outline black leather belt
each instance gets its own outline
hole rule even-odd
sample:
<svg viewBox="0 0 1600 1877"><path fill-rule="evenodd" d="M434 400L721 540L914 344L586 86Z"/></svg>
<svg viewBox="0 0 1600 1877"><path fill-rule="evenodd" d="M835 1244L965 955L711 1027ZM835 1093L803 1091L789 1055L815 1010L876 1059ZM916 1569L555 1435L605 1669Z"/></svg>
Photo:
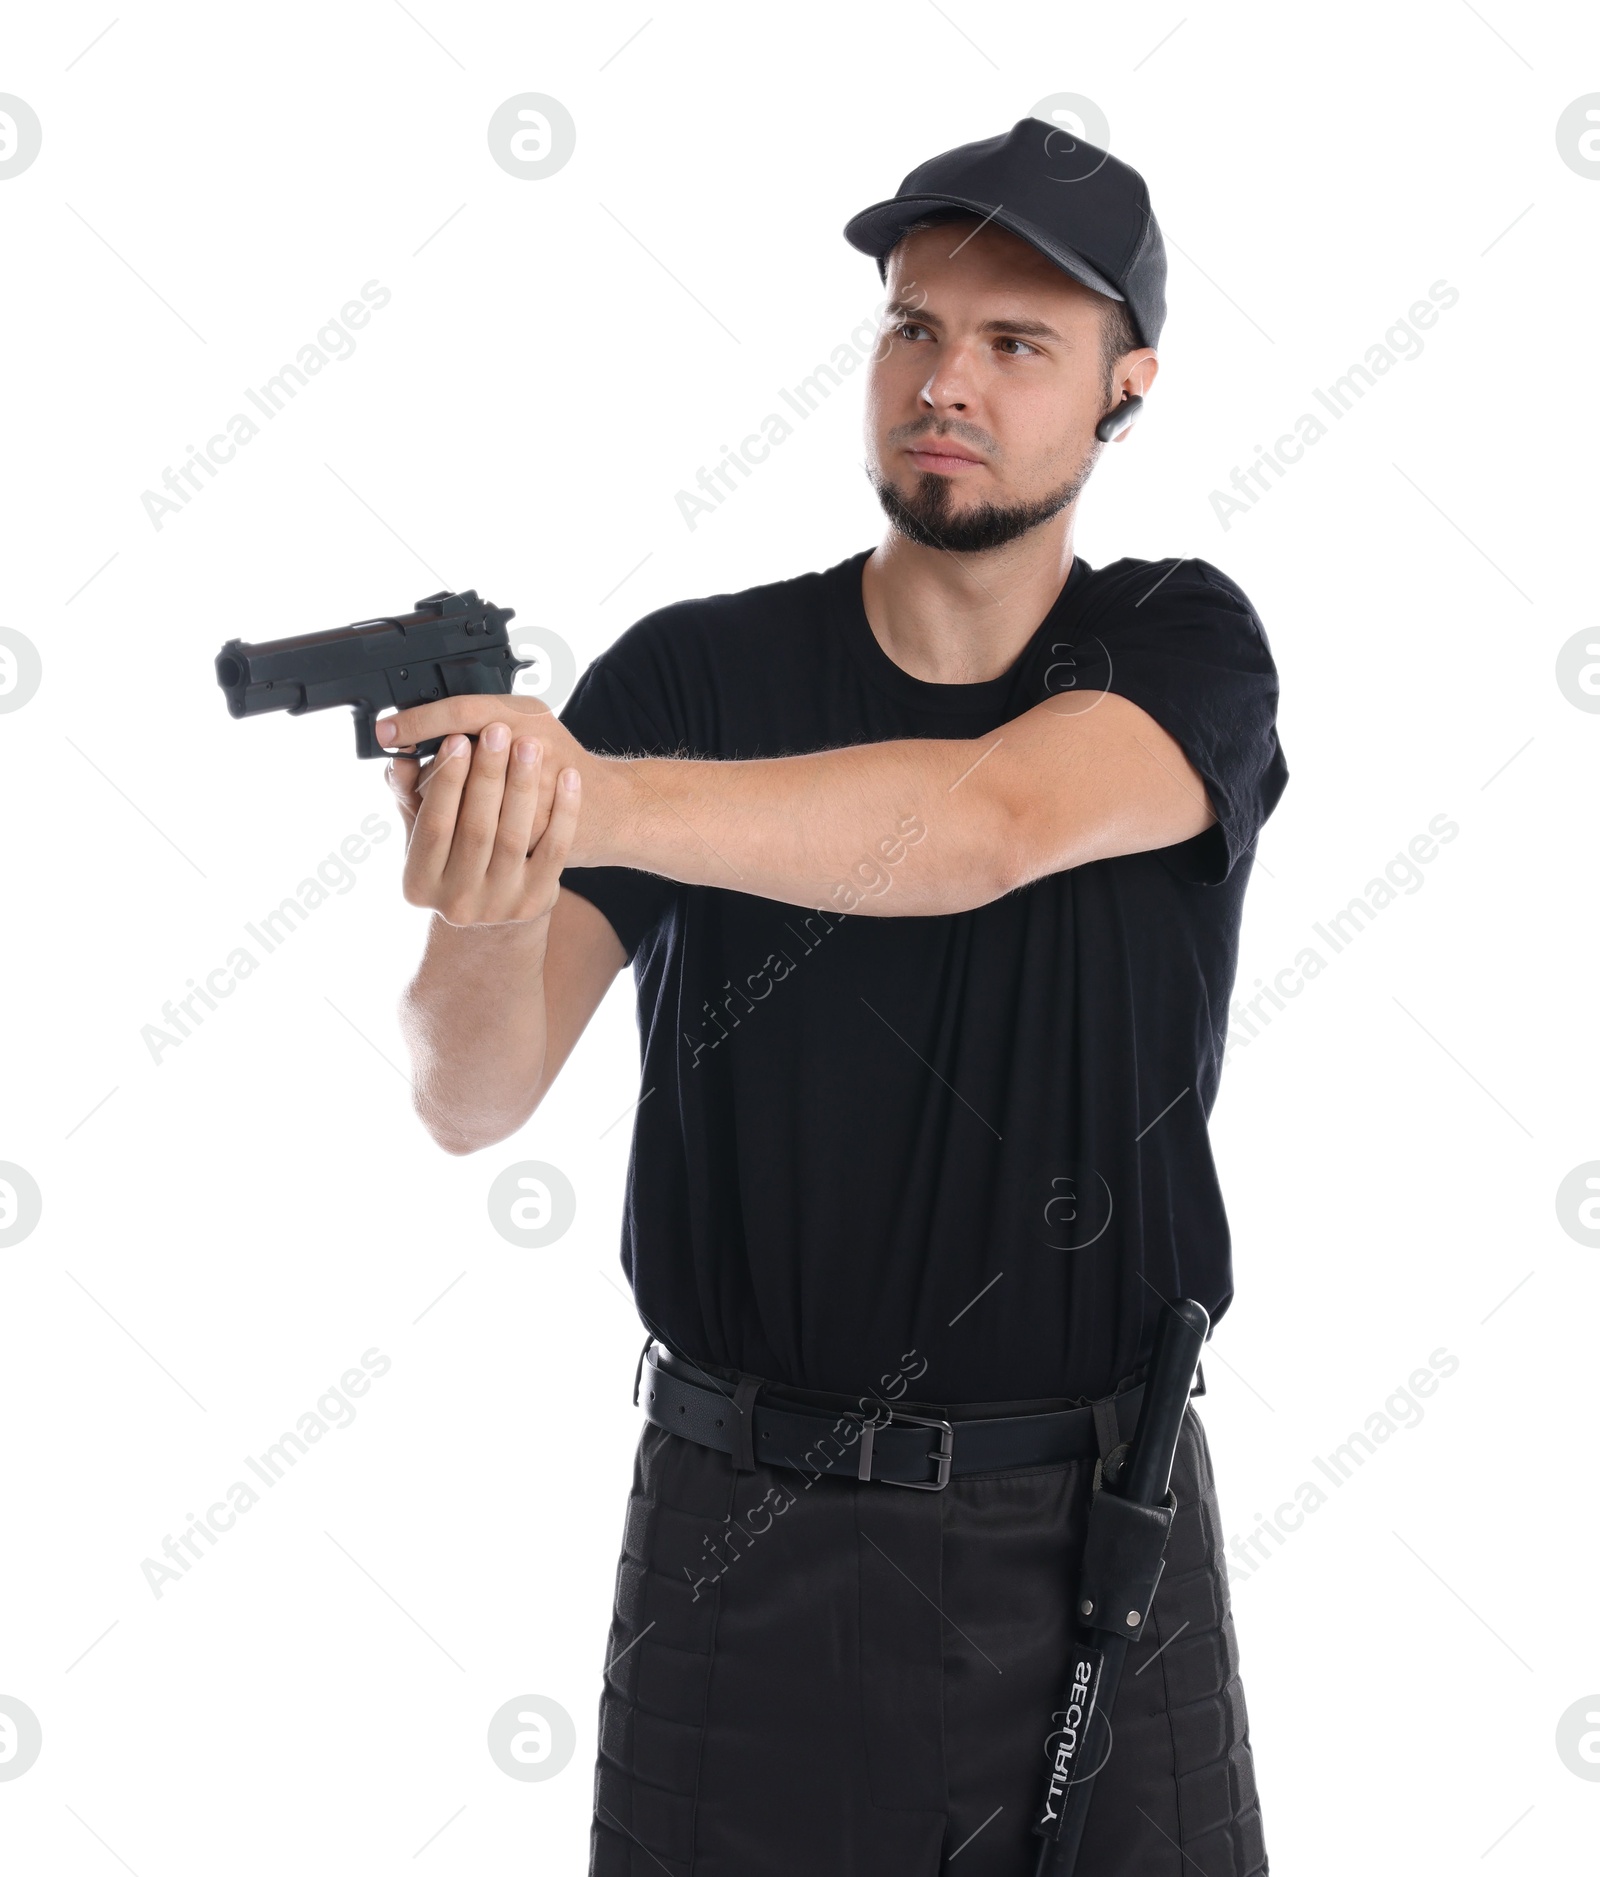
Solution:
<svg viewBox="0 0 1600 1877"><path fill-rule="evenodd" d="M736 1466L768 1465L927 1490L942 1490L950 1479L1098 1457L1103 1451L1096 1413L1117 1442L1131 1440L1143 1394L1143 1383L1086 1406L1018 1416L938 1418L876 1400L859 1412L756 1399L763 1384L750 1377L731 1385L664 1349L648 1347L641 1361L642 1405L651 1424L734 1458Z"/></svg>

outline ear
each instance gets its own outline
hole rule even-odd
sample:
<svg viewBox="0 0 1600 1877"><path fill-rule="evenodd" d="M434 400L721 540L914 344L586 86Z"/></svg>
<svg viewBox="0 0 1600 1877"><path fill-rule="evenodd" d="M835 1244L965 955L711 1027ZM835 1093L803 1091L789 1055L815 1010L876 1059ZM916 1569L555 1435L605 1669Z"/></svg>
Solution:
<svg viewBox="0 0 1600 1877"><path fill-rule="evenodd" d="M1112 383L1113 404L1095 426L1095 435L1102 442L1119 442L1124 439L1143 406L1145 396L1160 367L1153 349L1143 348L1122 356Z"/></svg>
<svg viewBox="0 0 1600 1877"><path fill-rule="evenodd" d="M1159 364L1157 355L1152 348L1141 348L1125 355L1119 360L1113 386L1114 401L1120 401L1125 397L1147 398L1158 374Z"/></svg>

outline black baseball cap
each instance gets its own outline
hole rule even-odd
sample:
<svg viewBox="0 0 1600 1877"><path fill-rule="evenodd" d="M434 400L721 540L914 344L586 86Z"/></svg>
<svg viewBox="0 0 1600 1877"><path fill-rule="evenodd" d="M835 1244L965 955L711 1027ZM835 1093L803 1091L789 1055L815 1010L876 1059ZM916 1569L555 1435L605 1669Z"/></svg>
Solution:
<svg viewBox="0 0 1600 1877"><path fill-rule="evenodd" d="M1127 305L1142 344L1155 348L1165 317L1166 256L1144 179L1126 163L1054 124L1029 116L1005 134L956 148L926 161L906 176L894 198L870 206L851 219L843 232L852 245L875 258L885 278L887 256L911 225L941 207L970 211L1024 239L1081 284Z"/></svg>

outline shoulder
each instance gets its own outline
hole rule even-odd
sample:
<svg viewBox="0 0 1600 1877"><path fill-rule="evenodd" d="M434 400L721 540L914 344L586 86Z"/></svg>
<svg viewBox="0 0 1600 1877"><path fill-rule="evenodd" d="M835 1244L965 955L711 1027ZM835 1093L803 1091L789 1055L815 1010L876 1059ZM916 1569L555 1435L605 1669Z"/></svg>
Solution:
<svg viewBox="0 0 1600 1877"><path fill-rule="evenodd" d="M867 555L868 549L826 570L811 572L739 590L679 600L648 613L629 626L596 661L621 675L657 676L710 659L720 663L743 652L765 658L779 645L793 642L793 634L816 629Z"/></svg>
<svg viewBox="0 0 1600 1877"><path fill-rule="evenodd" d="M677 601L638 618L587 667L563 715L573 729L632 726L629 735L651 737L659 748L720 749L729 727L765 701L792 697L813 687L825 657L835 611L866 552L830 568L740 590Z"/></svg>
<svg viewBox="0 0 1600 1877"><path fill-rule="evenodd" d="M1124 642L1194 646L1203 639L1253 664L1272 665L1272 649L1257 608L1236 580L1209 562L1192 556L1162 560L1122 559L1091 571L1080 616L1088 633L1107 632Z"/></svg>
<svg viewBox="0 0 1600 1877"><path fill-rule="evenodd" d="M1091 571L1085 599L1099 611L1113 616L1141 612L1153 605L1166 619L1186 610L1201 612L1224 610L1244 614L1259 627L1259 615L1243 589L1233 578L1206 560L1190 557L1171 557L1157 560L1123 558Z"/></svg>

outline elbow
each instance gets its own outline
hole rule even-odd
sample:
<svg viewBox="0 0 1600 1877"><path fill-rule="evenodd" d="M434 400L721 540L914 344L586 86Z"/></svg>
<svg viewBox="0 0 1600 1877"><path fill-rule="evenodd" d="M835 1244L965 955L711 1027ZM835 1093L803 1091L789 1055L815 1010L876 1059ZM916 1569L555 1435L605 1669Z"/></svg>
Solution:
<svg viewBox="0 0 1600 1877"><path fill-rule="evenodd" d="M942 869L919 880L907 897L916 898L914 909L903 900L893 905L887 893L878 909L885 914L911 910L942 916L972 911L999 900L1038 877L1038 870L1031 865L1029 853L1020 843L994 838L992 832L974 839L968 849L949 858Z"/></svg>
<svg viewBox="0 0 1600 1877"><path fill-rule="evenodd" d="M532 1099L514 1106L507 1104L491 1108L449 1100L428 1086L427 1080L419 1075L413 1087L413 1109L434 1144L453 1157L463 1158L491 1147L515 1134L530 1119L544 1091L536 1091Z"/></svg>
<svg viewBox="0 0 1600 1877"><path fill-rule="evenodd" d="M980 877L987 874L991 887L989 898L997 899L1030 885L1047 876L1068 871L1097 858L1105 850L1084 816L1062 813L1034 795L1019 798L1003 796L993 798L974 860L974 872Z"/></svg>
<svg viewBox="0 0 1600 1877"><path fill-rule="evenodd" d="M413 1110L436 1146L453 1157L465 1157L494 1143L489 1130L473 1124L469 1117L455 1113L427 1098L419 1085L413 1095Z"/></svg>
<svg viewBox="0 0 1600 1877"><path fill-rule="evenodd" d="M411 1087L413 1111L434 1143L452 1157L466 1157L505 1140L525 1125L546 1093L542 1081L531 1084L523 1066L491 1064L474 1072L470 1051L451 1044L436 1016L417 994L415 982L401 1000L400 1022L412 1063Z"/></svg>
<svg viewBox="0 0 1600 1877"><path fill-rule="evenodd" d="M984 877L985 897L980 903L990 903L1026 886L1040 875L1027 849L1018 843L996 851L980 862Z"/></svg>
<svg viewBox="0 0 1600 1877"><path fill-rule="evenodd" d="M464 1158L495 1143L488 1135L468 1133L447 1123L438 1122L422 1114L423 1123L434 1143L452 1157Z"/></svg>
<svg viewBox="0 0 1600 1877"><path fill-rule="evenodd" d="M997 900L1028 885L1052 869L1043 853L1038 831L1025 807L1019 808L1007 803L996 803L996 811L974 858L974 871L986 894L982 904Z"/></svg>
<svg viewBox="0 0 1600 1877"><path fill-rule="evenodd" d="M508 1121L479 1116L464 1116L439 1112L418 1099L413 1105L424 1127L436 1145L452 1157L464 1158L507 1139L523 1125L528 1116Z"/></svg>

